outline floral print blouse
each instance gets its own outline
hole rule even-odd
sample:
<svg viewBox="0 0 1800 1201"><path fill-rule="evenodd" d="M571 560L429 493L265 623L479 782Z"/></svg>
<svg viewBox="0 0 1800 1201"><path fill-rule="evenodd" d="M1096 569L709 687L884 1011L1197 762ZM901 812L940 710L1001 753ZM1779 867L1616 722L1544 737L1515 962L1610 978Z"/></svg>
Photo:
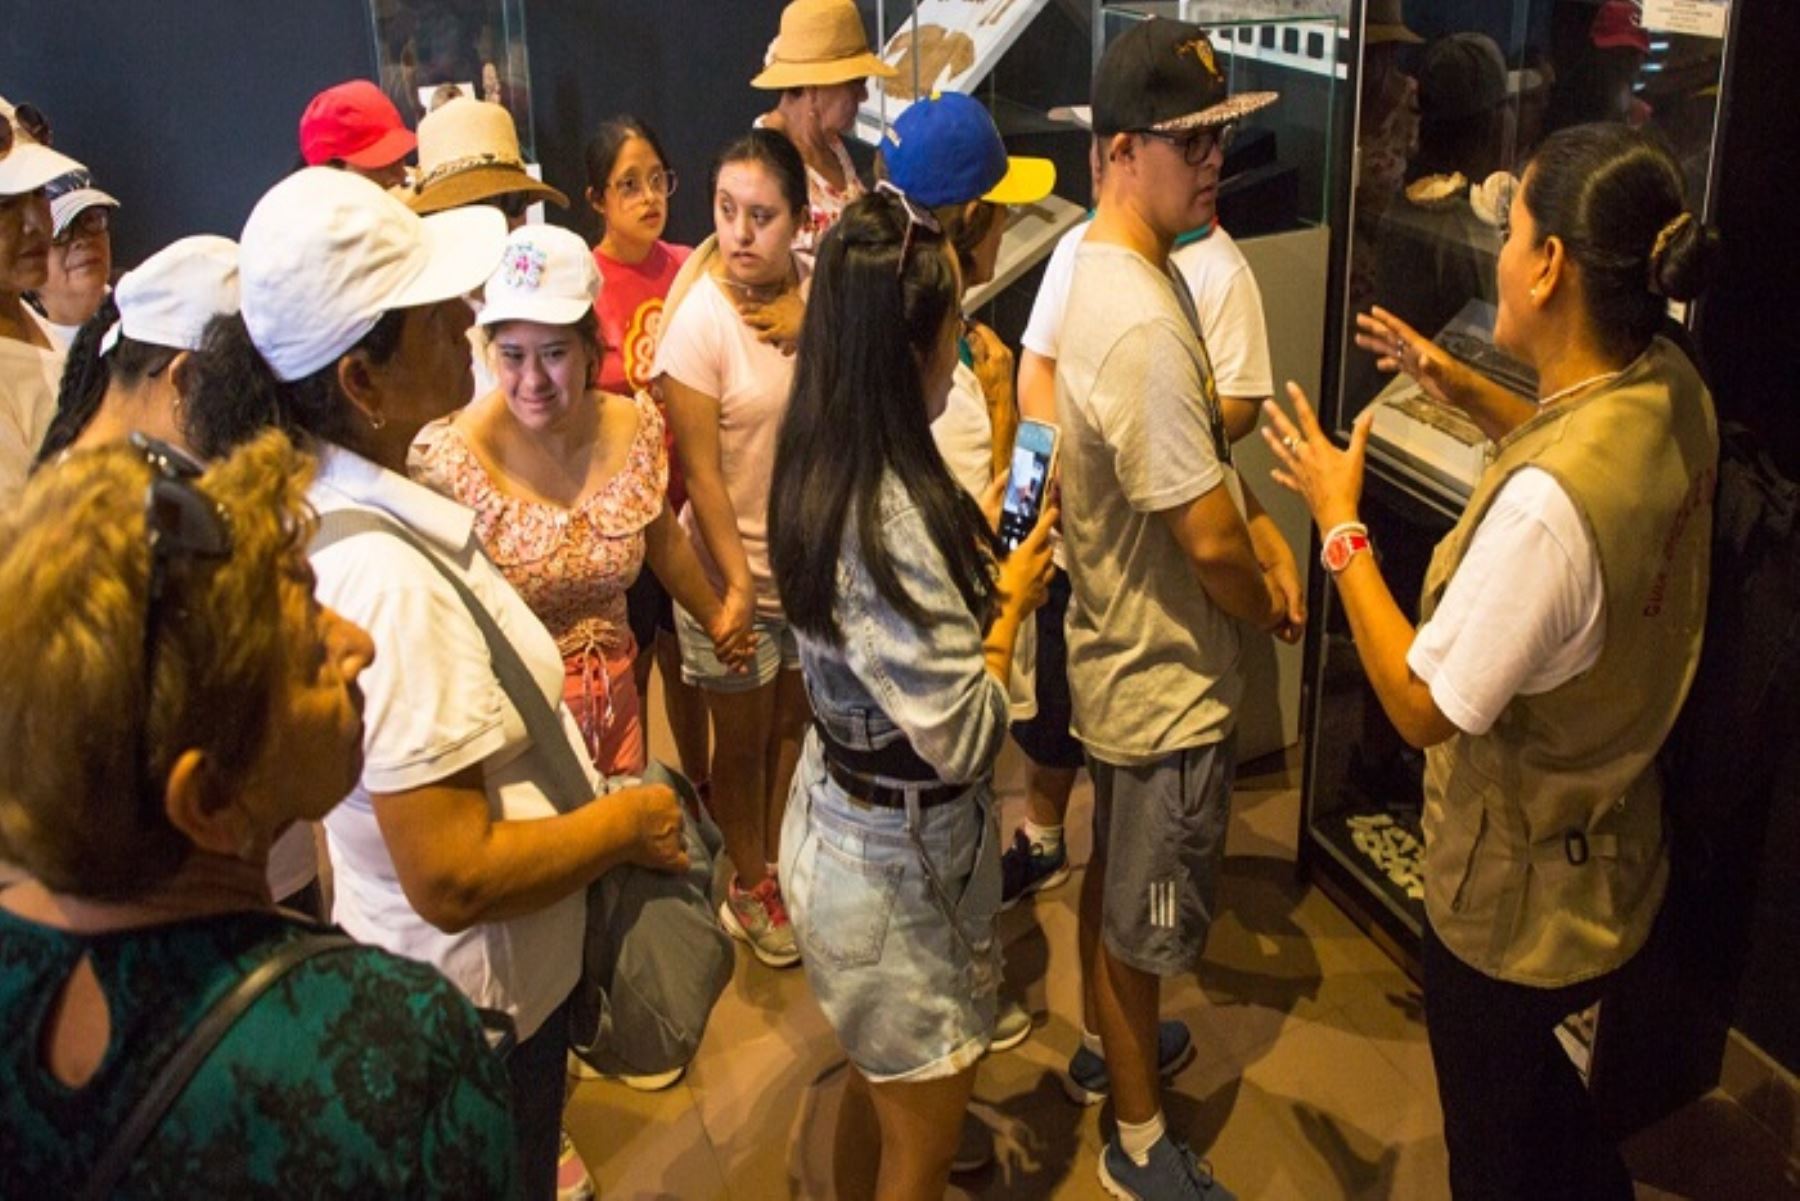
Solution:
<svg viewBox="0 0 1800 1201"><path fill-rule="evenodd" d="M551 633L565 659L589 652L612 658L631 646L625 594L643 567L646 530L662 511L669 474L661 414L646 393L634 396L638 427L622 468L573 508L535 501L511 493L490 474L449 417L426 425L413 445L408 468L416 480L475 510L475 531L485 551Z"/></svg>

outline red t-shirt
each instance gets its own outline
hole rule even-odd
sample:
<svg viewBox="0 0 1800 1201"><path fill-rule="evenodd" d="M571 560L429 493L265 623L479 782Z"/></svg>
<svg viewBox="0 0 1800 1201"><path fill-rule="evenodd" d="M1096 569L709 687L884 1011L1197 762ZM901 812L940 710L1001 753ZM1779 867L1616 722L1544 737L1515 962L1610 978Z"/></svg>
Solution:
<svg viewBox="0 0 1800 1201"><path fill-rule="evenodd" d="M614 259L597 248L592 252L603 282L594 306L605 350L598 383L602 391L629 396L648 387L662 325L664 301L679 270L692 248L658 241L643 261L631 265ZM685 490L673 446L673 431L665 416L665 436L669 453L668 495L671 507L678 513L685 501Z"/></svg>

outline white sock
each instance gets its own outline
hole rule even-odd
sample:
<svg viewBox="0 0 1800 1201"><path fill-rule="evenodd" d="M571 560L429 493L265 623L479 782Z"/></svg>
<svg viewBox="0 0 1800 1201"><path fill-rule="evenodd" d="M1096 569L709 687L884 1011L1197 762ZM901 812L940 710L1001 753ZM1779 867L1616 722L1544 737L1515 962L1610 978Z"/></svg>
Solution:
<svg viewBox="0 0 1800 1201"><path fill-rule="evenodd" d="M1132 1124L1121 1121L1117 1123L1121 1149L1140 1167L1147 1165L1151 1148L1165 1136L1166 1128L1163 1113L1159 1110L1149 1121L1139 1124Z"/></svg>
<svg viewBox="0 0 1800 1201"><path fill-rule="evenodd" d="M1047 853L1053 853L1062 847L1064 827L1060 824L1041 826L1027 818L1023 824L1024 832L1031 843L1042 848Z"/></svg>
<svg viewBox="0 0 1800 1201"><path fill-rule="evenodd" d="M1104 1057L1104 1047L1100 1036L1088 1030L1084 1026L1082 1032L1082 1043L1085 1048L1096 1055Z"/></svg>

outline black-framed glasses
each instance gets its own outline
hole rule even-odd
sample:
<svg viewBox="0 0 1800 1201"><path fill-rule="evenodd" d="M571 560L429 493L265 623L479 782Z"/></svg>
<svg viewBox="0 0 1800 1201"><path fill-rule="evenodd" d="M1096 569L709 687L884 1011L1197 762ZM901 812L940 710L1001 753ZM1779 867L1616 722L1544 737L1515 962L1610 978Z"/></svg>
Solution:
<svg viewBox="0 0 1800 1201"><path fill-rule="evenodd" d="M1228 153L1237 131L1236 123L1229 123L1221 126L1203 128L1182 132L1167 132L1148 129L1132 131L1142 136L1162 141L1179 151L1188 165L1200 165L1211 153L1216 145L1221 154Z"/></svg>
<svg viewBox="0 0 1800 1201"><path fill-rule="evenodd" d="M229 559L234 547L229 518L223 506L200 491L193 483L204 473L204 466L189 454L163 441L135 431L127 439L154 473L146 493L145 519L150 565L145 611L142 658L143 702L136 729L137 749L134 757L141 817L155 812L157 791L149 760L149 733L160 629L166 611L171 564L195 560L219 562Z"/></svg>
<svg viewBox="0 0 1800 1201"><path fill-rule="evenodd" d="M923 228L933 236L941 239L943 235L942 226L930 211L912 201L905 192L890 180L882 180L877 185L877 191L894 198L901 206L907 218L907 225L900 251L896 273L897 277L903 277L907 260L916 230Z"/></svg>
<svg viewBox="0 0 1800 1201"><path fill-rule="evenodd" d="M677 171L666 168L654 171L646 176L629 175L607 185L623 202L632 203L648 194L666 198L676 191L678 180Z"/></svg>
<svg viewBox="0 0 1800 1201"><path fill-rule="evenodd" d="M96 205L80 211L52 240L55 245L68 245L79 238L94 237L107 232L111 224L111 212L107 206Z"/></svg>

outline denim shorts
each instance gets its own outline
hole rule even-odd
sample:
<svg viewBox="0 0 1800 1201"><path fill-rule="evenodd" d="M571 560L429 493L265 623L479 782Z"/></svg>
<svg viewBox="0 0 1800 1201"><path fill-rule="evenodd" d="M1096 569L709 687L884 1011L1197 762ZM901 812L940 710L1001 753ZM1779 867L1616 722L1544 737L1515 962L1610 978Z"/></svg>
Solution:
<svg viewBox="0 0 1800 1201"><path fill-rule="evenodd" d="M781 838L779 876L809 985L848 1057L870 1082L917 1082L953 1076L977 1062L991 1041L1002 961L995 923L1001 896L999 838L988 784L973 785L965 797L926 809L883 809L854 801L826 774L816 732L809 731L786 809Z"/></svg>
<svg viewBox="0 0 1800 1201"><path fill-rule="evenodd" d="M679 606L674 605L675 623L680 648L683 682L710 691L731 693L752 691L773 682L782 670L800 670L799 648L794 632L785 620L756 614L752 621L757 638L754 659L747 672L733 673L716 656L711 638L697 620Z"/></svg>

